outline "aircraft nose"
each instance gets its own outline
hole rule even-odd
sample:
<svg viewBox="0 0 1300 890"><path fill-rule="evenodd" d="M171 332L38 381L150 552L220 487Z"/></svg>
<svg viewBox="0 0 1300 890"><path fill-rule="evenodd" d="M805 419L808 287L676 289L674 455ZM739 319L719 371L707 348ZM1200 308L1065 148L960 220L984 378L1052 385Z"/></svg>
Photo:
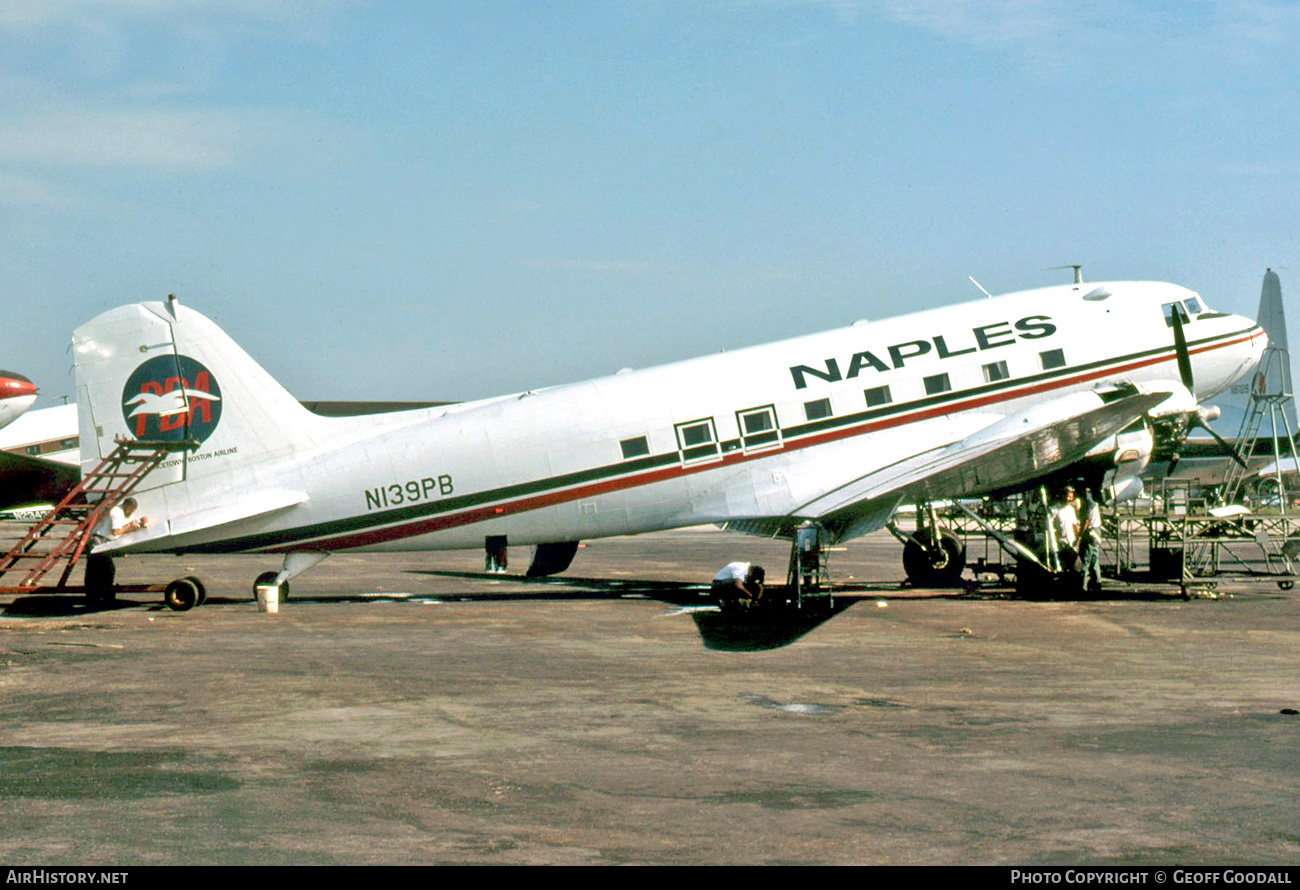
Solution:
<svg viewBox="0 0 1300 890"><path fill-rule="evenodd" d="M37 394L37 390L32 381L22 375L7 371L0 371L0 398L13 398L25 396L33 396Z"/></svg>

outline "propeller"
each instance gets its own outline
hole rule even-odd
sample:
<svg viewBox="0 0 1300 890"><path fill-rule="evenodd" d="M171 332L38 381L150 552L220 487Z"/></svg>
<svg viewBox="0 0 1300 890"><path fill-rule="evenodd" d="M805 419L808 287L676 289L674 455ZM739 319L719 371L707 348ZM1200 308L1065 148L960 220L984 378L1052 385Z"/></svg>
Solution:
<svg viewBox="0 0 1300 890"><path fill-rule="evenodd" d="M1172 324L1174 335L1176 358L1181 381L1188 391L1195 395L1193 372L1184 329L1183 314L1183 306L1179 303L1173 303L1172 308Z"/></svg>
<svg viewBox="0 0 1300 890"><path fill-rule="evenodd" d="M1218 408L1198 408L1182 416L1172 434L1173 452L1166 470L1166 476L1171 476L1180 458L1179 452L1192 428L1200 427L1243 468L1247 468L1247 463L1234 446L1210 427L1209 422L1217 418L1219 414ZM1181 382L1195 398L1194 376L1184 329L1184 310L1180 302L1171 305L1171 325L1173 329L1176 358Z"/></svg>

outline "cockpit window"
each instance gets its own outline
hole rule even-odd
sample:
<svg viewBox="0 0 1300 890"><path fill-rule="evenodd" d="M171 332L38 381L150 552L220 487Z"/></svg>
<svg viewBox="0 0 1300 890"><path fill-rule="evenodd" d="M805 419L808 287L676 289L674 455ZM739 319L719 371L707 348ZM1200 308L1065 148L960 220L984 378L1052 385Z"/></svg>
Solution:
<svg viewBox="0 0 1300 890"><path fill-rule="evenodd" d="M1167 326L1172 328L1174 323L1173 318L1175 312L1177 312L1182 323L1185 324L1190 323L1191 317L1184 303L1175 302L1162 305L1165 321Z"/></svg>
<svg viewBox="0 0 1300 890"><path fill-rule="evenodd" d="M1193 317L1195 317L1205 310L1203 305L1198 297L1193 297L1183 301L1183 304L1189 314Z"/></svg>

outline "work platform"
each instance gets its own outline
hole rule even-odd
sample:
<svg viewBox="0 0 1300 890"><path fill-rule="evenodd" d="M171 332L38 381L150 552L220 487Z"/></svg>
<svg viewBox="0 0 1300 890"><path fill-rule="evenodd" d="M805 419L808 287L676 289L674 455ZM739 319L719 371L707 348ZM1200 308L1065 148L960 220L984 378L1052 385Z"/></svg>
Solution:
<svg viewBox="0 0 1300 890"><path fill-rule="evenodd" d="M1139 580L1177 585L1185 591L1188 587L1213 586L1215 579L1223 576L1275 581L1280 589L1292 589L1300 559L1300 508L1285 513L1285 505L1249 508L1244 506L1213 507L1204 499L1157 498L1103 510L1102 570L1105 576L1120 580ZM937 506L938 521L960 538L967 551L967 565L977 580L988 580L1002 585L1024 567L997 538L1033 545L1025 538L1024 517L1015 499Z"/></svg>

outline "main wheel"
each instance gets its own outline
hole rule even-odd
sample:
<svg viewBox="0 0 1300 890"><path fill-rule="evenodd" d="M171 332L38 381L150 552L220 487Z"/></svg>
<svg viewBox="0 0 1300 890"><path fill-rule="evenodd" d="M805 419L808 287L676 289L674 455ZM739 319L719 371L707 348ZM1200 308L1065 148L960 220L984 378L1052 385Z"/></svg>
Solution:
<svg viewBox="0 0 1300 890"><path fill-rule="evenodd" d="M116 596L115 577L116 566L113 557L105 555L89 555L87 559L84 580L87 601L90 606L104 606L113 602Z"/></svg>
<svg viewBox="0 0 1300 890"><path fill-rule="evenodd" d="M207 597L206 589L204 583L196 576L186 576L185 580L189 581L197 588L198 594L196 605L201 606L205 604Z"/></svg>
<svg viewBox="0 0 1300 890"><path fill-rule="evenodd" d="M274 571L269 571L261 574L255 579L253 586L253 599L256 600L258 586L275 584L275 580L279 573ZM283 602L289 599L290 588L289 581L287 580L279 584L279 600Z"/></svg>
<svg viewBox="0 0 1300 890"><path fill-rule="evenodd" d="M180 578L169 583L164 591L164 603L175 611L188 611L199 603L199 586L190 578Z"/></svg>
<svg viewBox="0 0 1300 890"><path fill-rule="evenodd" d="M945 529L940 532L940 547L931 549L925 536L918 532L904 545L903 564L908 578L916 587L949 587L958 585L965 566L965 550L959 538L953 533Z"/></svg>

